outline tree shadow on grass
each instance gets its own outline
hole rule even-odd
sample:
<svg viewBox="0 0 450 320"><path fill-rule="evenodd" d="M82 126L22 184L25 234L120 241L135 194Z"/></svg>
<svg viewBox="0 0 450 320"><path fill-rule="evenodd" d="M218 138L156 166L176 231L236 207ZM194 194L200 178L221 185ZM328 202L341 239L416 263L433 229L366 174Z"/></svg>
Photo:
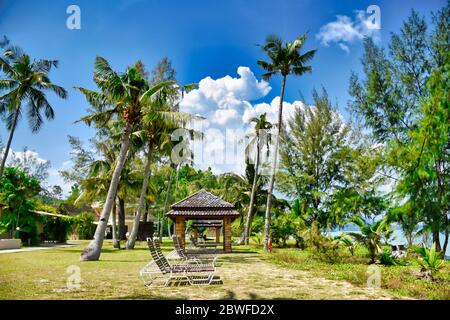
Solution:
<svg viewBox="0 0 450 320"><path fill-rule="evenodd" d="M230 290L226 290L225 296L219 299L224 300L236 300L236 293Z"/></svg>

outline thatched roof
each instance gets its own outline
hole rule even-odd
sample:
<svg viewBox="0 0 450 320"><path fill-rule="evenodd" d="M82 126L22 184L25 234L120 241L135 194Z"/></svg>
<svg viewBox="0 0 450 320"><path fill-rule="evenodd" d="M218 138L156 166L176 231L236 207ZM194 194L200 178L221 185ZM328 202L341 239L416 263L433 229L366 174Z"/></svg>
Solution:
<svg viewBox="0 0 450 320"><path fill-rule="evenodd" d="M177 202L171 206L172 210L165 214L169 217L182 216L193 218L215 217L216 219L225 216L237 216L241 214L237 211L236 211L233 205L205 190L201 190Z"/></svg>

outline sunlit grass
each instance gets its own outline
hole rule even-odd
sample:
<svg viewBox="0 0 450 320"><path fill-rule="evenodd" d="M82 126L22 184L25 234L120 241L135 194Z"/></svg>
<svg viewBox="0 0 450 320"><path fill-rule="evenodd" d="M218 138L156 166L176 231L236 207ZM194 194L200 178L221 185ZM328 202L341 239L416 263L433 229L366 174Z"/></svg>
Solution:
<svg viewBox="0 0 450 320"><path fill-rule="evenodd" d="M375 299L400 298L405 297L449 299L449 290L443 283L432 283L416 279L414 273L417 267L383 267L382 290L370 293L365 286L367 259L362 251L358 251L356 256L344 262L333 264L318 261L309 252L291 248L287 249L275 249L272 254L266 254L255 246L234 246L232 254L223 254L218 257L218 273L223 281L223 285L173 287L165 288L145 288L139 277L139 270L149 262L151 258L145 242L138 242L135 250L114 250L110 241L105 242L100 261L90 262L81 262L78 258L87 241L76 241L79 246L28 252L0 254L0 299ZM67 289L68 274L67 269L71 265L79 266L81 271L81 288L76 290ZM162 246L163 252L167 253L174 248L169 240L165 240ZM448 273L450 268L447 262L442 274Z"/></svg>
<svg viewBox="0 0 450 320"><path fill-rule="evenodd" d="M110 241L105 242L100 261L83 262L79 260L81 250L88 243L84 241L77 241L81 245L73 247L16 253L0 254L0 299L366 299L393 298L383 292L369 293L359 287L355 287L346 282L338 282L324 279L324 277L311 277L312 273L298 270L290 266L285 267L270 261L279 254L268 256L254 246L235 246L232 254L223 254L218 257L218 274L223 281L223 285L173 287L165 288L145 288L139 277L139 271L151 258L145 243L137 243L136 249L130 251L113 249ZM68 289L67 284L68 277L67 268L72 265L79 266L81 271L81 289ZM166 239L161 246L166 254L173 249L171 242ZM300 260L304 266L313 266L309 263ZM289 249L285 252L300 252ZM301 255L294 259L303 259Z"/></svg>
<svg viewBox="0 0 450 320"><path fill-rule="evenodd" d="M267 257L273 262L285 267L310 272L316 276L320 276L329 279L347 281L355 285L363 287L367 285L367 279L368 275L367 271L369 259L367 256L367 251L363 248L359 247L353 256L342 251L342 257L339 262L333 263L328 263L320 260L308 250L302 250L290 248L279 249L275 249L272 254L267 254ZM408 266L385 266L379 265L381 272L381 287L395 294L420 299L450 299L450 262L446 261L443 268L440 273L437 281L429 281L417 278L420 269L417 263L411 258Z"/></svg>

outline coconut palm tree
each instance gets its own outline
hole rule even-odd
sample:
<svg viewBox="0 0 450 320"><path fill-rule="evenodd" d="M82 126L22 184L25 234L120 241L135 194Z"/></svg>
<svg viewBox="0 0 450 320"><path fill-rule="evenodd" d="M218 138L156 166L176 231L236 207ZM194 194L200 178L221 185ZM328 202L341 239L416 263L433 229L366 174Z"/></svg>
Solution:
<svg viewBox="0 0 450 320"><path fill-rule="evenodd" d="M0 98L0 114L5 117L7 128L9 131L9 135L0 166L0 177L2 176L16 127L24 111L22 107L26 106L26 112L29 124L33 133L39 132L44 122L43 114L48 121L54 119L54 111L47 98L45 92L48 90L53 92L59 97L63 99L67 98L67 92L64 88L53 83L49 78L49 74L52 68L58 66L58 61L45 59L33 60L19 48L15 47L7 47L0 59L0 69L6 77L5 79L0 79L0 91L7 91Z"/></svg>
<svg viewBox="0 0 450 320"><path fill-rule="evenodd" d="M371 260L371 263L374 263L377 255L382 252L381 247L381 242L384 232L388 229L389 225L389 221L388 217L375 221L371 223L366 221L360 217L357 216L350 220L360 228L360 233L350 232L348 234L361 244L365 245L369 252Z"/></svg>
<svg viewBox="0 0 450 320"><path fill-rule="evenodd" d="M102 157L91 162L89 166L88 176L81 182L82 192L75 202L86 201L95 201L106 196L120 148L120 140L123 124L119 121L109 121L107 126L103 127L97 134L97 136L93 141L96 152ZM120 249L120 240L125 239L125 214L124 210L125 206L125 200L131 195L136 194L140 183L140 176L141 168L135 162L131 161L134 158L129 158L122 171L117 191L116 198L113 205L112 212L113 246ZM140 137L133 134L130 143L130 153L133 157L142 145ZM119 228L117 228L117 206L119 210Z"/></svg>
<svg viewBox="0 0 450 320"><path fill-rule="evenodd" d="M132 230L127 242L127 249L133 249L136 241L140 219L145 209L145 201L150 175L150 168L153 158L154 149L170 139L167 133L172 131L180 127L184 127L186 123L194 117L188 114L176 111L170 111L170 107L168 111L156 110L151 110L144 116L145 128L148 140L147 143L147 156L145 162L144 174L140 197L138 209L134 219Z"/></svg>
<svg viewBox="0 0 450 320"><path fill-rule="evenodd" d="M247 215L246 225L244 230L243 239L244 244L249 244L249 235L252 219L256 193L257 185L259 178L259 169L261 148L266 142L267 146L267 153L269 150L270 136L267 131L271 129L272 125L266 118L267 114L264 113L258 117L251 118L251 122L255 124L254 128L255 130L254 139L250 142L248 148L255 144L256 146L256 156L251 194L249 207Z"/></svg>
<svg viewBox="0 0 450 320"><path fill-rule="evenodd" d="M136 241L140 219L145 209L145 201L150 175L150 166L152 162L154 150L157 147L161 154L165 152L170 154L171 149L163 146L172 146L170 134L176 129L186 127L186 124L194 120L201 120L201 117L178 111L178 101L173 104L173 97L182 96L179 93L183 88L175 84L167 86L155 95L156 100L148 103L149 107L144 108L143 125L145 130L143 130L147 140L147 156L145 164L144 174L138 209L134 219L132 230L128 238L126 245L127 249L133 249ZM199 134L195 131L195 135Z"/></svg>
<svg viewBox="0 0 450 320"><path fill-rule="evenodd" d="M279 139L282 128L282 122L283 102L287 76L292 74L299 76L312 71L312 67L304 65L314 57L316 50L310 50L303 54L300 52L307 38L306 33L296 39L292 42L284 43L281 38L273 36L268 36L265 43L262 48L269 58L270 62L259 60L256 63L266 71L261 77L266 81L280 72L282 79L278 116L277 132L274 149L274 157L271 177L269 185L265 216L264 235L264 248L266 251L270 235L270 221L271 217L270 213L272 202L272 196L274 185L278 153Z"/></svg>
<svg viewBox="0 0 450 320"><path fill-rule="evenodd" d="M126 161L130 141L130 137L134 127L140 121L142 108L143 104L152 96L167 84L163 82L149 88L148 83L142 76L137 66L130 67L123 73L118 73L112 69L106 59L97 56L94 66L94 80L101 91L94 91L83 88L78 88L85 96L87 100L92 106L91 114L80 120L89 125L95 124L98 127L102 127L115 115L125 123L121 137L120 143L121 147L113 172L108 190L107 195L93 239L90 243L83 251L81 255L81 260L98 260L100 256L108 220L116 196L121 174Z"/></svg>

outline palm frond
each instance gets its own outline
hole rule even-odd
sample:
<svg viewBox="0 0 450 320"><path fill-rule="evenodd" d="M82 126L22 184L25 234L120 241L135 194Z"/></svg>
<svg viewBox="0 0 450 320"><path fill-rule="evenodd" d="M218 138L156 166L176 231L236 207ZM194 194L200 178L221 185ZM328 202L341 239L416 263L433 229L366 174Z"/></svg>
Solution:
<svg viewBox="0 0 450 320"><path fill-rule="evenodd" d="M143 100L148 98L151 97L162 89L176 83L175 81L164 81L166 82L162 82L154 86L149 89L140 97L140 101L144 101Z"/></svg>

